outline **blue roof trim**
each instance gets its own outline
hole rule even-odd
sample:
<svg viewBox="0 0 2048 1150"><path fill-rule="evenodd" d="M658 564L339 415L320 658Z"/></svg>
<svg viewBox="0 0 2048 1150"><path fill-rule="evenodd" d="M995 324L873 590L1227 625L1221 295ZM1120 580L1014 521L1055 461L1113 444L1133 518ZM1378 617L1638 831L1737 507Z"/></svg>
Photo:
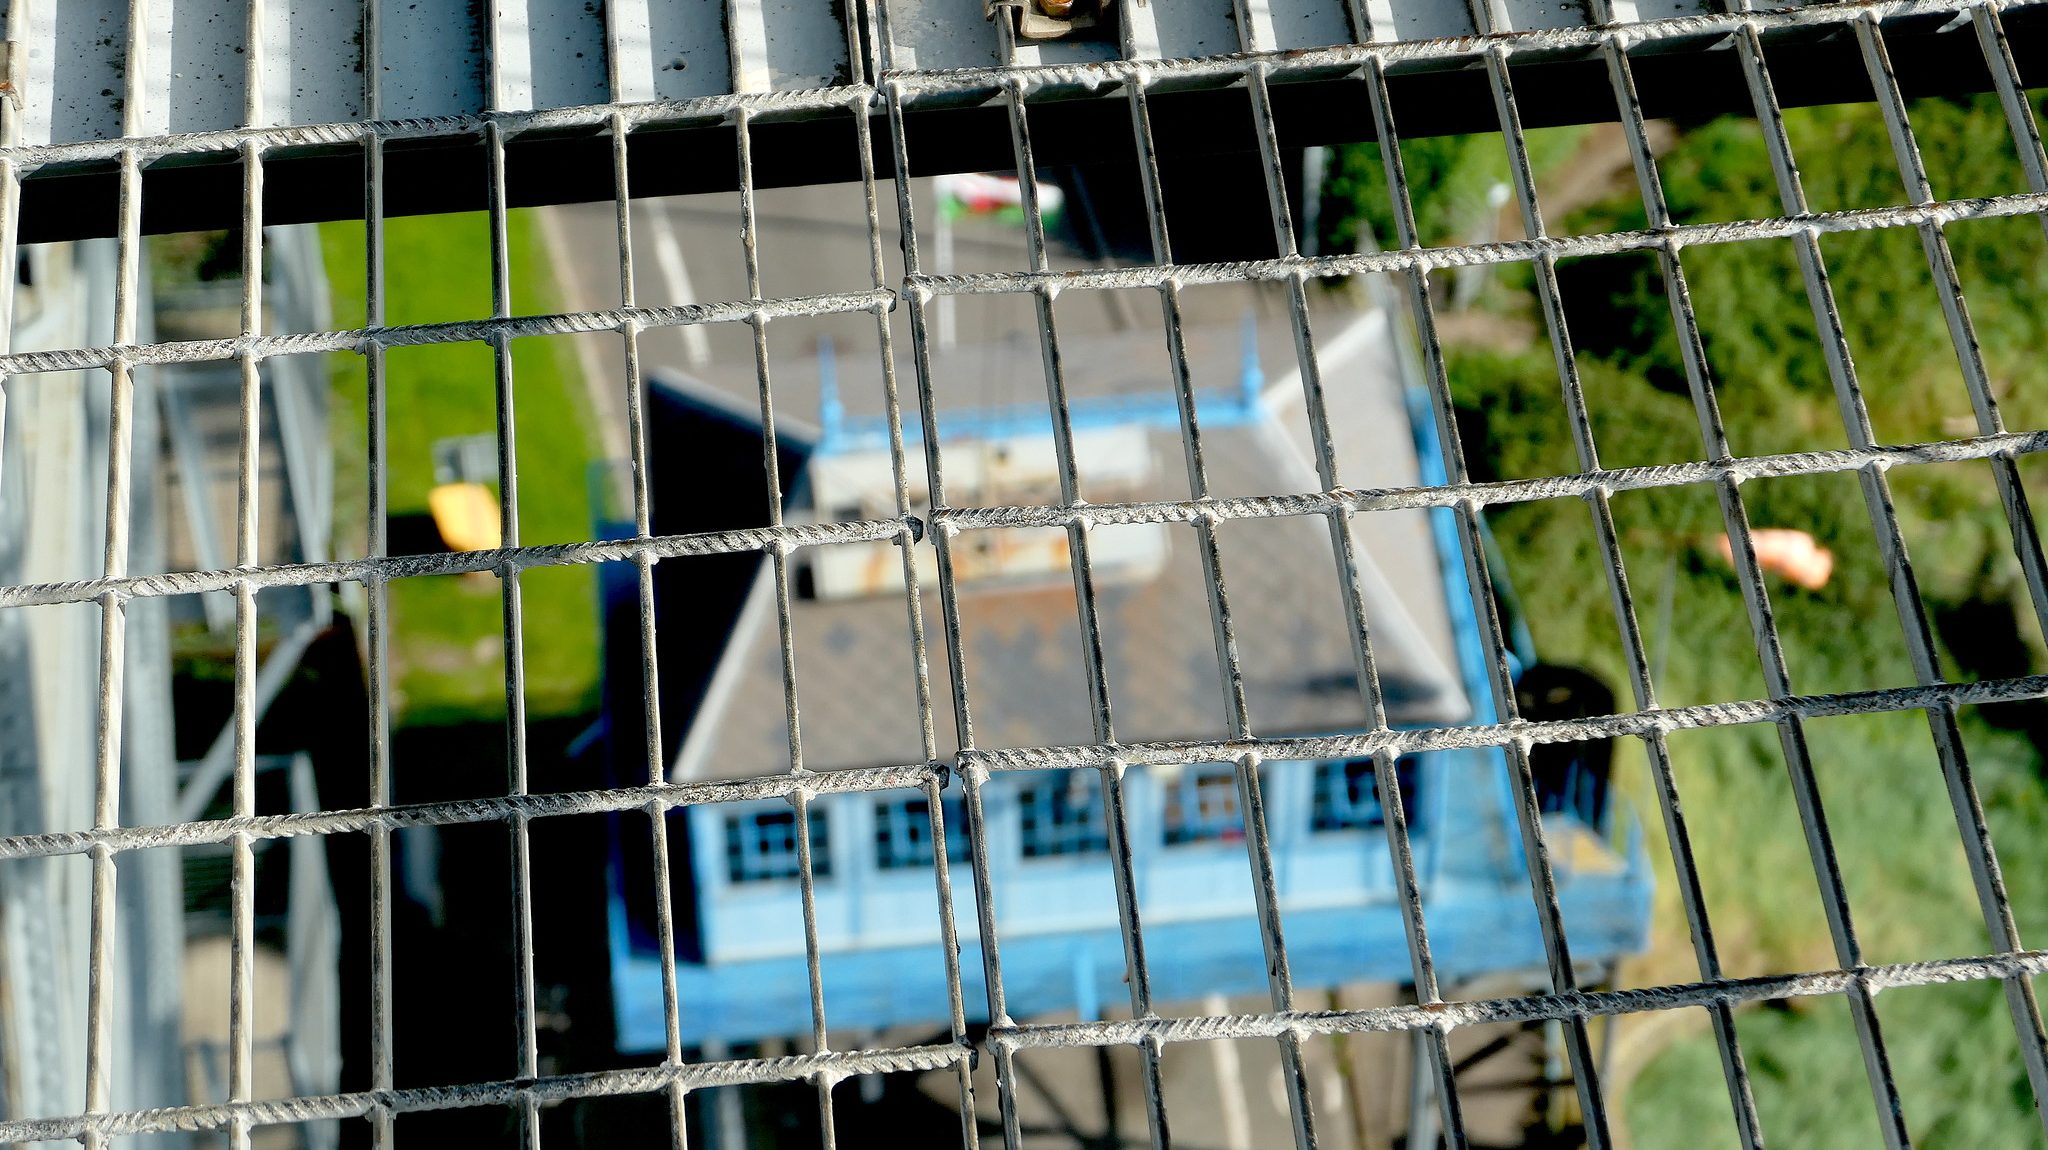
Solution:
<svg viewBox="0 0 2048 1150"><path fill-rule="evenodd" d="M1496 723L1498 713L1485 653L1482 648L1469 575L1453 509L1436 506L1429 513L1461 677L1472 711L1470 721L1476 725ZM1419 459L1418 480L1424 487L1441 486L1449 481L1438 428L1431 414L1429 396L1424 388L1410 385L1403 393ZM1512 816L1515 806L1504 753L1500 748L1485 748L1477 752L1497 762L1498 798L1505 822L1513 865L1526 869L1520 836L1520 822ZM1445 803L1444 788L1434 788L1433 804ZM1437 808L1431 812L1441 819L1445 812Z"/></svg>
<svg viewBox="0 0 2048 1150"><path fill-rule="evenodd" d="M1438 506L1429 513L1453 633L1461 682L1473 707L1471 722L1482 725L1496 721L1491 682L1479 636L1468 576L1452 509ZM1408 387L1404 395L1419 461L1418 480L1423 487L1441 487L1449 481L1438 433L1430 416L1428 395L1421 387Z"/></svg>
<svg viewBox="0 0 2048 1150"><path fill-rule="evenodd" d="M891 428L885 416L848 417L839 393L835 350L829 338L820 338L818 348L820 428L816 454L823 456L888 450ZM1255 321L1247 314L1244 323L1239 387L1234 391L1213 390L1195 393L1198 424L1206 429L1246 426L1266 418L1261 402L1266 380L1259 362ZM1141 394L1070 399L1069 416L1074 430L1137 426L1180 430L1181 420L1178 399L1168 390ZM1045 404L1029 403L940 413L944 436L972 440L1052 434L1051 410ZM903 424L902 433L906 449L922 445L922 426L915 420Z"/></svg>
<svg viewBox="0 0 2048 1150"><path fill-rule="evenodd" d="M1069 414L1074 430L1132 426L1180 430L1179 404L1170 394L1082 398L1070 402ZM1040 404L1022 404L940 415L944 437L975 440L1052 434L1050 409ZM819 457L886 450L890 447L888 422L884 417L844 417L842 412L837 423L826 422L817 451ZM1196 394L1199 425L1206 429L1250 425L1265 417L1255 395L1211 391ZM922 428L913 422L902 427L906 450L922 446ZM837 409L827 406L823 413L829 420Z"/></svg>

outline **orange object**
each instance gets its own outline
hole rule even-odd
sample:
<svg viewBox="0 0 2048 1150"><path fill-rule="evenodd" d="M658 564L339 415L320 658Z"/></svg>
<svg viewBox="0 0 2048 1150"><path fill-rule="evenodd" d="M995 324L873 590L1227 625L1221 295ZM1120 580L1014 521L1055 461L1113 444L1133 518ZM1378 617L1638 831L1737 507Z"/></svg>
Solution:
<svg viewBox="0 0 2048 1150"><path fill-rule="evenodd" d="M429 509L443 542L453 551L493 550L501 547L503 541L500 511L496 497L486 485L470 482L439 484L428 493Z"/></svg>
<svg viewBox="0 0 2048 1150"><path fill-rule="evenodd" d="M1819 590L1830 581L1835 557L1830 550L1819 545L1810 534L1795 529L1761 528L1752 532L1757 562L1764 571L1777 575L1807 590ZM1729 538L1724 534L1717 538L1717 548L1723 559L1732 562L1732 548Z"/></svg>

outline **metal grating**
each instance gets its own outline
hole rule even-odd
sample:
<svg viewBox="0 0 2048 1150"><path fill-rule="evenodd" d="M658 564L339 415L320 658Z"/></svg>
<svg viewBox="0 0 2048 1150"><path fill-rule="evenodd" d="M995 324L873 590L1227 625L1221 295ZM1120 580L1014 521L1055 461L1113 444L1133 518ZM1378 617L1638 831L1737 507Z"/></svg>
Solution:
<svg viewBox="0 0 2048 1150"><path fill-rule="evenodd" d="M984 1053L995 1063L1005 1142L1020 1145L1013 1060L1031 1048L1133 1046L1142 1054L1152 1144L1169 1141L1159 1064L1165 1045L1229 1037L1277 1041L1297 1145L1318 1142L1304 1042L1341 1031L1421 1035L1445 1136L1462 1146L1466 1129L1446 1039L1455 1028L1507 1020L1561 1021L1591 1145L1611 1145L1611 1113L1586 1025L1599 1016L1703 1006L1711 1015L1732 1108L1745 1145L1764 1145L1732 1012L1745 1001L1837 994L1849 1004L1886 1143L1910 1143L1875 996L1886 988L1988 979L2002 983L2038 1109L2048 1119L2048 1041L2031 981L2048 963L2020 941L1955 718L1960 706L2048 696L2048 677L1946 683L1886 478L1893 466L1980 459L1992 467L2035 613L2048 623L2048 572L2016 460L2048 448L2048 433L2005 430L1943 230L1959 220L2048 214L2048 162L2003 29L2003 3L1912 0L1754 12L1744 5L1641 24L1595 0L1589 26L1518 33L1499 3L1471 7L1472 35L1453 40L1381 38L1368 4L1348 13L1357 42L1275 52L1242 6L1229 53L1188 60L1121 58L922 72L895 67L889 4L863 5L844 29L860 77L809 90L737 90L658 103L628 92L613 26L606 103L388 119L379 4L368 3L360 118L313 126L278 122L263 36L247 38L240 127L168 135L146 89L148 37L129 34L119 136L24 144L21 123L39 92L15 87L0 110L0 265L12 266L25 182L38 167L111 162L118 169L120 270L111 345L0 354L0 372L105 371L112 409L102 576L72 583L0 586L0 607L95 604L101 614L94 825L0 839L0 859L86 855L92 868L92 960L83 1112L0 1120L0 1142L76 1139L91 1147L150 1132L224 1130L240 1146L261 1126L366 1117L385 1146L397 1115L458 1106L514 1106L526 1145L537 1145L543 1105L628 1092L666 1095L679 1148L694 1092L741 1083L813 1082L827 1145L833 1141L832 1088L852 1076L933 1068L957 1072L965 1143L977 1141L972 1065ZM968 1040L947 851L932 857L949 959L953 1040L939 1045L832 1050L807 834L797 834L813 1021L812 1050L779 1058L691 1061L683 1056L673 953L663 956L668 1052L659 1066L544 1078L537 1051L529 823L576 812L648 813L662 931L671 931L666 811L689 804L786 797L803 823L820 794L913 787L925 792L931 842L944 842L942 789L962 783L992 1025L983 1051ZM1451 1002L1441 998L1399 787L1382 793L1418 1002L1410 1006L1319 1012L1299 1003L1289 974L1258 768L1267 759L1374 757L1383 778L1404 754L1458 746L1506 749L1552 992ZM1388 509L1445 508L1455 514L1469 585L1490 586L1481 509L1562 496L1585 500L1606 568L1637 709L1578 721L1519 720L1502 621L1489 594L1473 594L1501 722L1415 731L1387 727L1348 521ZM837 524L784 523L776 497L767 528L662 537L651 535L640 338L652 329L740 323L751 328L770 484L781 493L767 337L773 319L871 313L887 394L897 516ZM1396 226L1388 251L1302 256L1286 186L1273 89L1327 73L1363 79L1371 136L1399 139L1390 76L1447 66L1484 70L1528 240L1423 248L1399 148L1384 150ZM490 821L510 826L519 990L517 1077L428 1088L393 1087L389 928L392 833L406 827ZM1904 966L1865 963L1806 747L1809 719L1886 711L1925 711L1994 953ZM1100 771L1134 1018L1069 1024L1019 1022L1006 1011L994 879L983 843L981 789L996 772L1049 768ZM361 832L372 845L372 1088L359 1093L253 1100L254 842ZM147 847L228 844L235 944L228 1103L155 1110L112 1109L114 893L124 856ZM1646 746L1700 973L1685 985L1604 993L1579 990L1528 759L1532 745L1610 735ZM1270 980L1269 1011L1163 1018L1152 1007L1123 796L1128 766L1234 762ZM1744 980L1722 974L1666 741L1672 731L1771 724L1788 763L1839 969ZM657 711L653 569L664 560L747 551L772 561L790 737L788 774L728 783L668 782ZM1760 477L1853 473L1861 484L1919 685L1844 695L1798 694L1788 674L1744 505L1743 483ZM637 566L645 679L646 783L628 788L529 794L521 575L539 567L604 562ZM876 540L899 543L926 762L826 774L808 772L796 721L791 559L797 550ZM509 754L501 797L439 804L391 806L389 586L394 579L483 571L502 579ZM1022 525L1066 530L1094 724L1070 745L979 751L950 550L963 530ZM332 583L360 583L368 597L372 763L368 808L259 817L255 800L258 591ZM1326 740L1264 740L1249 729L1217 526L1229 520L1301 515L1328 520L1370 731ZM234 596L236 676L232 816L162 825L120 824L124 618L133 600L204 592ZM1762 457L1732 455L1684 276L1688 249L1773 239L1794 243L1850 448ZM1230 734L1215 743L1119 742L1102 655L1100 603L1089 556L1093 529L1132 522L1190 524L1199 543ZM1608 501L1616 492L1692 485L1719 497L1768 698L1660 709ZM1427 277L1434 270L1514 262L1533 267L1579 461L1576 474L1481 484L1467 476ZM1029 296L1035 311L1060 468L1060 500L1046 506L948 507L930 373L931 315L942 296ZM511 341L572 333L614 333L624 344L636 539L521 545ZM385 356L391 347L481 342L495 355L501 550L392 558L386 537ZM1181 323L1183 291L1251 280L1285 290L1323 490L1309 495L1211 499ZM369 368L370 547L365 558L265 566L258 559L258 365L274 355L360 353ZM1179 400L1191 499L1094 506L1081 501L1057 317L1065 299L1115 288L1157 291ZM1558 295L1558 260L1614 252L1654 252L1667 281L1706 463L1603 469ZM1444 483L1390 491L1346 487L1326 423L1308 295L1313 278L1385 274L1403 279L1449 473ZM128 562L134 372L172 363L233 363L243 380L234 567L133 575ZM1918 232L1977 416L1973 435L1896 447L1876 442L1821 251L1826 235L1905 228ZM917 107L995 99L1003 110L1027 219L1029 267L943 277L925 271L907 182L894 183L905 276L886 275L877 153L912 171L904 116ZM552 315L513 314L505 150L520 135L575 129L609 141L623 307ZM638 304L627 151L639 134L703 125L731 126L749 290L746 298L664 308ZM396 327L384 322L386 152L420 139L479 141L487 158L493 288L490 315ZM1635 81L1665 53L1733 48L1775 169L1779 217L1677 226L1666 210ZM364 329L294 334L264 331L265 163L309 143L359 147L364 158L369 312ZM793 116L844 119L858 139L872 285L861 292L765 295L757 245L755 140L762 124ZM1278 257L1221 264L1176 264L1149 110L1156 92L1187 84L1247 89ZM231 156L242 185L240 335L212 340L143 343L137 335L147 166ZM1816 215L1809 208L1764 53L1769 37L1818 30L1854 38L1913 204ZM1601 62L1630 147L1648 227L1611 235L1548 232L1517 104L1514 63L1563 54ZM1033 120L1041 102L1082 91L1131 124L1151 222L1152 261L1144 266L1054 271L1038 206ZM1973 200L1935 200L1886 46L1894 25L1967 24L2003 103L2031 191ZM899 389L891 314L907 317L914 379ZM487 109L508 108L513 80L487 52ZM936 657L924 629L923 595L936 594L944 631ZM933 697L931 658L951 658L951 699ZM935 728L949 710L963 751L942 758ZM16 0L8 27L16 45L40 9ZM934 509L914 509L907 476L923 467ZM922 586L912 549L936 550L937 583ZM905 452L904 419L922 420L923 462ZM128 27L146 27L159 6L135 0ZM0 334L10 330L13 284L0 290Z"/></svg>

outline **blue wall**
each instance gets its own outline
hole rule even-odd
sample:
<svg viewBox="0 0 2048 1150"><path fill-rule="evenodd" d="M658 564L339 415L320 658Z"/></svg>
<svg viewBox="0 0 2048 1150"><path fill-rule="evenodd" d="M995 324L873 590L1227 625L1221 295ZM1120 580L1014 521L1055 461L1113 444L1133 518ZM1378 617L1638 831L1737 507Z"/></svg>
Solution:
<svg viewBox="0 0 2048 1150"><path fill-rule="evenodd" d="M812 801L829 822L830 873L814 885L829 1019L832 1027L945 1026L949 1015L932 868L876 869L875 796L843 795ZM1434 957L1446 977L1543 966L1543 951L1509 813L1499 806L1504 768L1494 751L1431 754L1417 775L1415 845ZM1007 1000L1014 1015L1073 1009L1086 1016L1127 1003L1122 946L1106 854L1025 858L1017 816L1019 778L997 776L983 792ZM1301 987L1409 979L1411 966L1382 828L1310 831L1312 763L1273 763L1264 775L1274 860L1294 981ZM788 810L776 802L695 807L688 812L707 961L678 967L685 1041L740 1040L808 1033L811 1026L799 893L794 879L731 883L725 851L725 819L752 810ZM1125 777L1134 838L1133 860L1156 1001L1264 990L1264 965L1244 844L1238 838L1165 845L1163 780L1133 768ZM1592 961L1641 948L1649 917L1650 881L1639 843L1634 838L1591 873L1560 873L1561 893L1576 956ZM619 1041L625 1051L657 1050L666 1042L657 954L650 932L628 929L625 901L615 896L612 910ZM951 869L967 1008L973 1017L986 1010L971 870L959 861Z"/></svg>

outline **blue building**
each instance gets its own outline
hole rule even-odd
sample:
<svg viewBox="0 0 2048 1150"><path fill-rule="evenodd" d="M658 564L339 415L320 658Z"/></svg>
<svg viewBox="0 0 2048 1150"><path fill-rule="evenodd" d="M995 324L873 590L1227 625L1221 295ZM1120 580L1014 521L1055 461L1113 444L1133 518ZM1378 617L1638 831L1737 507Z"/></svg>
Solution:
<svg viewBox="0 0 2048 1150"><path fill-rule="evenodd" d="M675 947L685 1044L808 1035L812 1023L792 805L773 799L691 806L670 815L676 938L655 936L645 821L621 817L609 915L618 1046L628 1052L665 1046L660 948ZM1124 961L1096 771L1001 773L982 791L1007 1003L1017 1017L1124 1005ZM826 1008L835 1031L946 1025L949 1013L925 797L911 791L822 795L809 806ZM673 781L740 780L789 770L789 746L772 568L758 555L672 561L656 567L666 762ZM1411 969L1370 760L1267 762L1262 783L1294 981L1301 987L1408 980ZM1138 894L1157 1001L1261 990L1267 985L1232 766L1130 769L1126 777ZM807 767L820 772L923 762L900 559L893 543L798 551L792 619L801 743ZM1063 530L1019 529L964 534L955 545L964 662L981 749L1094 742ZM1254 733L1265 738L1361 731L1365 723L1326 520L1307 516L1226 522L1218 529ZM1398 768L1436 961L1447 979L1543 968L1543 955L1504 762L1497 749L1412 755ZM1225 721L1202 572L1186 525L1102 527L1092 534L1116 737L1123 741L1223 738ZM1448 510L1361 514L1355 524L1390 723L1426 727L1491 721L1494 711ZM1290 333L1247 321L1188 331L1212 495L1223 497L1318 490ZM956 506L1047 504L1058 492L1037 348L997 344L937 352L932 373L950 502ZM1063 340L1083 495L1095 503L1187 496L1179 419L1157 336L1114 332ZM808 371L775 375L788 517L837 521L895 514L877 370L825 348ZM1652 880L1627 810L1607 800L1604 757L1582 754L1538 770L1567 927L1579 962L1606 963L1646 943ZM668 376L649 389L653 442L690 447L655 458L654 529L661 534L753 525L765 510L758 420L747 393ZM1388 488L1442 480L1437 441L1379 313L1366 313L1319 340L1331 428L1348 484ZM621 564L605 598L616 647L607 725L617 779L642 781L636 580ZM919 545L941 757L952 753L948 672L929 544ZM952 880L968 1009L985 1007L972 881L959 864ZM968 859L957 781L947 792L948 858ZM912 431L913 499L922 502L921 446Z"/></svg>

